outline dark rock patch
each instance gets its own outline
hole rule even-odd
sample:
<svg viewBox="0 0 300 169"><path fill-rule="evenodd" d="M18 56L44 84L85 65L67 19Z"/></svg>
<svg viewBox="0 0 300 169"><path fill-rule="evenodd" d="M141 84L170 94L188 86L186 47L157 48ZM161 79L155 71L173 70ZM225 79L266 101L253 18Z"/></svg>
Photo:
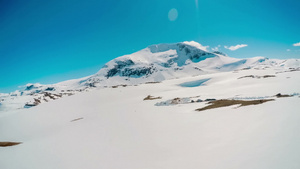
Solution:
<svg viewBox="0 0 300 169"><path fill-rule="evenodd" d="M150 100L161 99L163 97L156 97L149 95L142 100Z"/></svg>
<svg viewBox="0 0 300 169"><path fill-rule="evenodd" d="M117 88L121 86L122 87L126 87L128 85L114 85L116 86L112 86L112 88Z"/></svg>
<svg viewBox="0 0 300 169"><path fill-rule="evenodd" d="M81 118L77 118L70 121L72 122L80 120L84 119L83 118L82 116Z"/></svg>
<svg viewBox="0 0 300 169"><path fill-rule="evenodd" d="M144 84L154 84L159 83L161 82L157 82L155 81L153 82L147 82Z"/></svg>
<svg viewBox="0 0 300 169"><path fill-rule="evenodd" d="M288 97L292 97L292 95L284 94L279 93L275 95L277 98Z"/></svg>
<svg viewBox="0 0 300 169"><path fill-rule="evenodd" d="M238 79L247 78L258 78L256 79L264 78L277 77L274 75L270 75L258 76L250 75L246 75L248 76L243 76L238 78Z"/></svg>

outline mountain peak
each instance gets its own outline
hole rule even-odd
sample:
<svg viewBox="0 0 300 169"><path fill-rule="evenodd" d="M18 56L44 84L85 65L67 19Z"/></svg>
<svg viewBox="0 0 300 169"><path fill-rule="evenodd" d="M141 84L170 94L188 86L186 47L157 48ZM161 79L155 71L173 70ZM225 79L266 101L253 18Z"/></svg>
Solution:
<svg viewBox="0 0 300 169"><path fill-rule="evenodd" d="M98 76L102 76L108 79L114 77L112 76L117 76L131 78L147 78L152 75L159 74L159 76L168 72L167 74L171 75L179 71L185 69L183 68L192 63L197 63L206 59L214 57L219 57L219 55L213 53L207 52L205 47L198 43L193 41L189 42L184 42L169 44L162 44L152 45L146 48L132 54L122 56L112 60L105 65L97 74Z"/></svg>
<svg viewBox="0 0 300 169"><path fill-rule="evenodd" d="M26 90L38 89L39 88L42 86L40 83L34 83L36 84L31 83L27 83L29 84L26 84L25 89Z"/></svg>
<svg viewBox="0 0 300 169"><path fill-rule="evenodd" d="M197 42L193 41L183 41L185 42L181 42L187 45L193 46L204 51L208 52L207 48L210 46L204 46Z"/></svg>

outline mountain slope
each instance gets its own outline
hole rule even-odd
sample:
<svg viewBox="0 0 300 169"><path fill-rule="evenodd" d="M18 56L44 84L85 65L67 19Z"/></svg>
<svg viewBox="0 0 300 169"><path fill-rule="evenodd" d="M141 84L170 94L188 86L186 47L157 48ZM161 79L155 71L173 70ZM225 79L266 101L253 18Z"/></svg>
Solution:
<svg viewBox="0 0 300 169"><path fill-rule="evenodd" d="M220 52L208 52L201 44L191 41L193 42L185 42L173 44L165 44L153 45L135 53L119 57L107 63L99 72L83 81L80 81L80 85L89 86L107 86L123 84L131 85L154 81L159 82L168 79L199 75L218 72L231 71L239 69L252 68L263 68L267 66L278 67L286 69L300 67L300 61L296 59L282 60L270 59L263 57L257 57L246 59L240 59L232 58Z"/></svg>
<svg viewBox="0 0 300 169"><path fill-rule="evenodd" d="M30 84L26 85L25 89L8 94L4 94L0 95L0 111L6 111L34 106L44 102L55 100L62 97L72 95L79 92L86 91L96 88L110 87L120 85L136 85L148 82L160 82L164 80L193 76L244 69L249 69L253 68L258 69L263 69L269 67L275 67L283 71L291 69L289 68L299 69L300 65L300 61L296 59L282 60L270 59L263 57L257 57L246 59L240 59L232 58L220 52L210 52L206 50L206 47L196 42L184 42L172 44L163 44L153 45L135 53L129 55L125 55L112 60L104 65L96 74L79 79L71 80L50 85Z"/></svg>

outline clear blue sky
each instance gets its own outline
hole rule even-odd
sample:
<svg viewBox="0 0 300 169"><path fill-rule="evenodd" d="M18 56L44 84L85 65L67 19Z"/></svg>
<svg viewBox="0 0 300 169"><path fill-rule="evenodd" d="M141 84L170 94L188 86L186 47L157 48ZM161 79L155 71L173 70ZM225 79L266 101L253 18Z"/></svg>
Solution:
<svg viewBox="0 0 300 169"><path fill-rule="evenodd" d="M241 58L259 56L265 56L271 58L300 58L300 47L292 45L300 41L300 0L167 0L66 0L51 0L47 1L35 0L0 0L0 92L8 92L16 90L18 86L39 82L45 84L54 83L64 80L82 77L96 73L106 62L114 58L125 54L129 54L153 44L164 43L170 43L194 40L206 46L214 47L221 45L220 50L233 57ZM178 17L173 21L169 21L168 14L173 7L178 11ZM228 50L223 46L234 46L238 44L246 44L249 46L233 51Z"/></svg>

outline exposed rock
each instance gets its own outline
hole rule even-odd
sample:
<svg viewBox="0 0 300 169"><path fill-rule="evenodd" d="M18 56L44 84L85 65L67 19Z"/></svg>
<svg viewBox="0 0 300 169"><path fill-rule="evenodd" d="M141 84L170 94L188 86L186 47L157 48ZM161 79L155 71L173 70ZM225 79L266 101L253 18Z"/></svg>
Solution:
<svg viewBox="0 0 300 169"><path fill-rule="evenodd" d="M212 99L208 98L210 99L205 99L205 101L215 101L217 99Z"/></svg>
<svg viewBox="0 0 300 169"><path fill-rule="evenodd" d="M77 118L70 121L72 122L80 120L84 119L83 118L82 116L81 118Z"/></svg>
<svg viewBox="0 0 300 169"><path fill-rule="evenodd" d="M125 61L118 61L114 62L117 64L113 67L115 68L110 69L107 73L106 77L108 78L112 77L118 73L120 73L121 69L128 66L134 65L134 62L131 60L129 59Z"/></svg>
<svg viewBox="0 0 300 169"><path fill-rule="evenodd" d="M112 86L112 88L117 88L121 86L122 87L126 87L128 85L114 85L116 86Z"/></svg>
<svg viewBox="0 0 300 169"><path fill-rule="evenodd" d="M54 91L56 89L53 87L48 87L44 90L47 91Z"/></svg>
<svg viewBox="0 0 300 169"><path fill-rule="evenodd" d="M263 78L276 77L275 75L266 75L262 76L262 78Z"/></svg>
<svg viewBox="0 0 300 169"><path fill-rule="evenodd" d="M156 97L149 95L142 100L150 100L161 99L163 97Z"/></svg>
<svg viewBox="0 0 300 169"><path fill-rule="evenodd" d="M167 106L171 105L184 104L190 103L191 101L190 97L185 97L187 98L176 98L169 100L161 102L156 103L155 105L158 106Z"/></svg>
<svg viewBox="0 0 300 169"><path fill-rule="evenodd" d="M147 82L144 84L154 84L159 83L161 82Z"/></svg>
<svg viewBox="0 0 300 169"><path fill-rule="evenodd" d="M248 76L243 76L238 78L238 79L247 78L257 78L258 79L263 78L276 77L275 75L269 75L259 76L255 75L257 76L251 75L246 75Z"/></svg>
<svg viewBox="0 0 300 169"><path fill-rule="evenodd" d="M211 52L213 53L225 56L228 56L226 54L219 51L213 51L215 52Z"/></svg>
<svg viewBox="0 0 300 169"><path fill-rule="evenodd" d="M279 93L275 95L277 98L288 97L292 97L292 95L284 94L283 95L280 93Z"/></svg>
<svg viewBox="0 0 300 169"><path fill-rule="evenodd" d="M199 99L198 98L196 102L203 102L203 100Z"/></svg>

